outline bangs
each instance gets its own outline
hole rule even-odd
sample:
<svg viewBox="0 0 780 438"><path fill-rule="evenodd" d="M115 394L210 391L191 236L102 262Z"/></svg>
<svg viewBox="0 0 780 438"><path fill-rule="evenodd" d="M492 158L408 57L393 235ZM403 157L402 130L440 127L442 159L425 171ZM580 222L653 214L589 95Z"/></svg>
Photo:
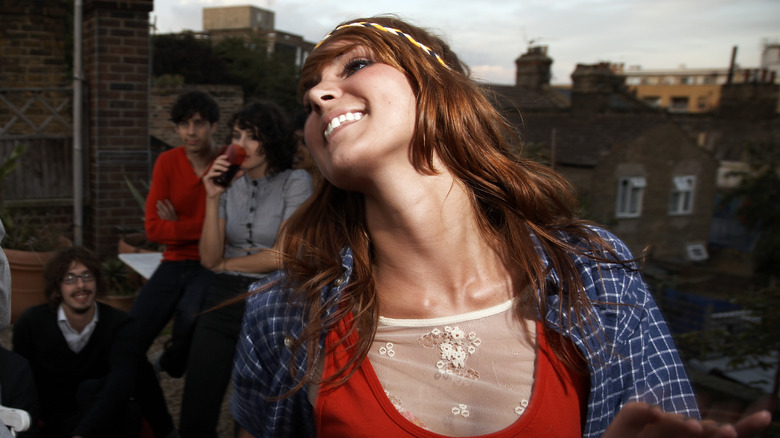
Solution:
<svg viewBox="0 0 780 438"><path fill-rule="evenodd" d="M321 79L320 73L330 61L358 47L365 48L376 62L389 65L408 75L406 71L402 68L393 53L396 48L392 47L389 41L375 31L364 28L346 28L341 30L336 34L330 37L307 58L301 71L301 76L298 89L299 98L303 97L307 91L315 86Z"/></svg>

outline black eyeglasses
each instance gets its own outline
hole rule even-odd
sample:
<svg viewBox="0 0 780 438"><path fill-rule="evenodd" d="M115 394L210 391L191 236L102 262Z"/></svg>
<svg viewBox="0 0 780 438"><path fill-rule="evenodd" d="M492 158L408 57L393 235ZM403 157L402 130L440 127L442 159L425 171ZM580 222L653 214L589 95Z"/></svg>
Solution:
<svg viewBox="0 0 780 438"><path fill-rule="evenodd" d="M79 278L85 283L91 282L95 281L95 277L90 271L86 271L79 275L71 273L66 274L62 279L62 283L67 284L76 284Z"/></svg>

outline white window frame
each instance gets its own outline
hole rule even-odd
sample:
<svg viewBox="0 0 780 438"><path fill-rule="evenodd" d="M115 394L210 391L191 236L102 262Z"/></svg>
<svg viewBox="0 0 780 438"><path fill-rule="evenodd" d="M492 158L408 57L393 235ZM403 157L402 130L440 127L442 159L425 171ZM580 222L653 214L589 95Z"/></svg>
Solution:
<svg viewBox="0 0 780 438"><path fill-rule="evenodd" d="M694 195L696 183L696 177L692 175L687 175L683 176L674 176L672 182L672 187L669 200L669 215L687 215L693 212Z"/></svg>
<svg viewBox="0 0 780 438"><path fill-rule="evenodd" d="M620 177L618 181L618 185L616 205L616 217L621 218L635 218L641 216L643 198L646 185L646 180L644 176L633 176L631 177Z"/></svg>

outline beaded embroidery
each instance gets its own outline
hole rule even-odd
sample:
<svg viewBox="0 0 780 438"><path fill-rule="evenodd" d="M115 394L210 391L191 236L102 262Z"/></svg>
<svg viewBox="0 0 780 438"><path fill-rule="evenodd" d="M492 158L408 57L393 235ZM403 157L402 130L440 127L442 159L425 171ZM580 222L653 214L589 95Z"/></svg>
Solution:
<svg viewBox="0 0 780 438"><path fill-rule="evenodd" d="M473 332L466 333L457 326L454 327L446 326L443 332L435 327L429 333L418 338L418 343L426 348L434 348L438 345L440 352L440 360L436 364L439 374L455 375L472 380L477 380L479 377L479 372L466 366L466 360L474 353L481 343L481 339Z"/></svg>

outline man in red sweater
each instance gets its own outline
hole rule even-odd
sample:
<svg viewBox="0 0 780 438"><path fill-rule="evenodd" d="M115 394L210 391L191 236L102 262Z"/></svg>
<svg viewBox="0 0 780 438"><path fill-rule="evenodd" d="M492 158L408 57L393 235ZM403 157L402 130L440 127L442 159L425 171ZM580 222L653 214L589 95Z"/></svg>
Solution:
<svg viewBox="0 0 780 438"><path fill-rule="evenodd" d="M162 354L154 360L155 369L166 371L171 377L181 377L185 372L190 343L197 316L202 309L213 275L211 271L201 266L198 246L205 213L205 190L201 179L219 152L219 147L213 140L219 118L219 108L213 98L199 90L180 95L171 110L171 118L183 144L160 154L156 161L145 209L145 229L148 240L166 245L162 262L140 291L129 314L138 320L140 349L145 352L168 322L174 316L173 330Z"/></svg>

